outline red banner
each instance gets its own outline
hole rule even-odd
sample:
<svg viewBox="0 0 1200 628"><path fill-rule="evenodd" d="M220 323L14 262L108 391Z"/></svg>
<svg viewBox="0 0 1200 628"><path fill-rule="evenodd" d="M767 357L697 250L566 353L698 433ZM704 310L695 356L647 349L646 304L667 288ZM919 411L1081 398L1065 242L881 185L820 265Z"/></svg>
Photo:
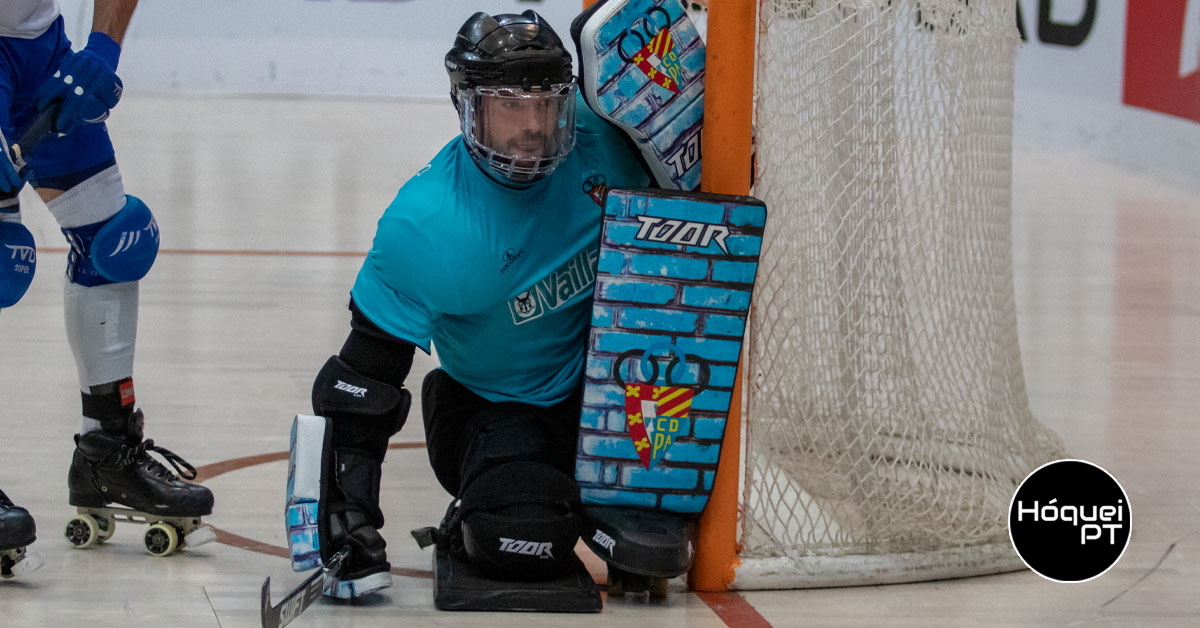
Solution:
<svg viewBox="0 0 1200 628"><path fill-rule="evenodd" d="M1185 38L1188 0L1157 0L1153 2L1129 0L1127 9L1124 90L1124 103L1200 122L1200 71L1193 59L1183 59L1182 55L1200 55L1200 47L1189 45ZM1186 68L1193 70L1181 75ZM1191 27L1200 28L1200 24Z"/></svg>

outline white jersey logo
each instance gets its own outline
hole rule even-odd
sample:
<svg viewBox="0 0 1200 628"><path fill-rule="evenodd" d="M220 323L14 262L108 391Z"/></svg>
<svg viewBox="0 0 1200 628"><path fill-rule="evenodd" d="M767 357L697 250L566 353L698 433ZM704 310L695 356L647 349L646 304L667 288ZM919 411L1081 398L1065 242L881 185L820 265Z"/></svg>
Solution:
<svg viewBox="0 0 1200 628"><path fill-rule="evenodd" d="M577 297L590 293L595 282L597 261L599 254L598 248L589 247L578 252L571 259L527 290L507 302L514 325L520 325L539 318L568 305Z"/></svg>

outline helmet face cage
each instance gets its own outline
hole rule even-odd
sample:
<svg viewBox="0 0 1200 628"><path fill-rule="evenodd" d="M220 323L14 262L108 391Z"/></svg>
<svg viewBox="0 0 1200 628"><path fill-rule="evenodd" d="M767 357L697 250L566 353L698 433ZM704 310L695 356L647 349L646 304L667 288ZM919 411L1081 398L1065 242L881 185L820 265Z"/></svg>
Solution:
<svg viewBox="0 0 1200 628"><path fill-rule="evenodd" d="M574 147L576 84L569 82L548 85L545 89L524 89L519 86L479 86L458 88L457 98L463 136L476 161L498 180L519 184L529 184L550 175Z"/></svg>

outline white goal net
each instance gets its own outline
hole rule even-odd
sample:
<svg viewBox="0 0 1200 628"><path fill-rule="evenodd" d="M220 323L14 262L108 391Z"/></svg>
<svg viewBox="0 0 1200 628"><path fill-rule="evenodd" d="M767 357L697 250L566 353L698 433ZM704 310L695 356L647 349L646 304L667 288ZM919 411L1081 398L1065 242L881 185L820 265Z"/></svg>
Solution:
<svg viewBox="0 0 1200 628"><path fill-rule="evenodd" d="M1018 42L1013 0L763 0L760 10L756 88L757 174L754 195L766 201L769 214L749 337L746 438L740 516L742 549L734 588L780 588L897 582L992 573L1021 567L1007 536L1007 508L1018 483L1038 465L1063 456L1060 439L1036 420L1028 408L1017 337L1010 242L1011 138L1015 49Z"/></svg>

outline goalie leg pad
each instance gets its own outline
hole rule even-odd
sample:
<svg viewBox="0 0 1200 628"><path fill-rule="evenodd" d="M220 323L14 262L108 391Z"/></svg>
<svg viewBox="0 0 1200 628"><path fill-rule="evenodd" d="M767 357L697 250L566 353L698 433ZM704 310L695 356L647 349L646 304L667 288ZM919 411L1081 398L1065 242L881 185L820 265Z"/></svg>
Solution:
<svg viewBox="0 0 1200 628"><path fill-rule="evenodd" d="M32 233L20 223L0 220L0 309L13 306L24 296L32 281L36 266L36 252L35 243Z"/></svg>
<svg viewBox="0 0 1200 628"><path fill-rule="evenodd" d="M675 0L602 0L574 20L571 31L579 53L581 93L592 110L619 128L633 140L659 186L668 189L696 190L700 182L700 131L702 126L705 52L704 42L679 1Z"/></svg>
<svg viewBox="0 0 1200 628"><path fill-rule="evenodd" d="M330 456L330 422L323 417L306 415L295 415L291 429L286 497L286 514L287 538L293 571L304 571L321 566L318 526L323 470L326 466L325 462Z"/></svg>

